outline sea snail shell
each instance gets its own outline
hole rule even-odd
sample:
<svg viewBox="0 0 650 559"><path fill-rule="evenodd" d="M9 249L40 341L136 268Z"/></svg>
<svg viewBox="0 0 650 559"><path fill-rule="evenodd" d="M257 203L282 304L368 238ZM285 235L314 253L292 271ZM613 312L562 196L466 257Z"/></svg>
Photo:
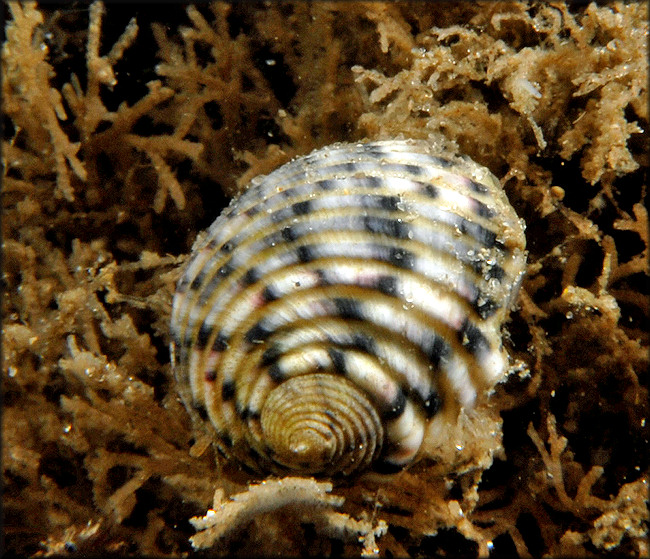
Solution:
<svg viewBox="0 0 650 559"><path fill-rule="evenodd" d="M501 347L501 329L523 277L526 256L524 228L494 175L469 159L444 152L423 141L392 140L358 144L336 144L291 161L265 177L257 178L245 193L231 203L193 247L193 251L175 294L171 322L171 355L180 394L193 418L210 418L219 450L256 472L346 475L369 469L384 473L399 471L421 454L430 425L440 418L457 416L461 408L469 409L505 375L507 359Z"/></svg>

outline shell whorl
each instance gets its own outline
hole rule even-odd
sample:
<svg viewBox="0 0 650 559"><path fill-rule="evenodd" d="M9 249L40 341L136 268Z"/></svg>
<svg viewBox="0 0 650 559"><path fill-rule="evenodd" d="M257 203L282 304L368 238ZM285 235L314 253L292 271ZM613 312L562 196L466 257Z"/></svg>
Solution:
<svg viewBox="0 0 650 559"><path fill-rule="evenodd" d="M172 362L180 395L194 419L209 417L220 451L258 472L347 475L368 469L380 472L400 471L418 456L433 418L468 408L505 376L506 358L501 347L501 327L518 290L525 268L525 230L494 175L468 158L445 153L423 141L396 140L356 144L335 144L297 159L256 180L218 218L196 243L174 297L171 325Z"/></svg>

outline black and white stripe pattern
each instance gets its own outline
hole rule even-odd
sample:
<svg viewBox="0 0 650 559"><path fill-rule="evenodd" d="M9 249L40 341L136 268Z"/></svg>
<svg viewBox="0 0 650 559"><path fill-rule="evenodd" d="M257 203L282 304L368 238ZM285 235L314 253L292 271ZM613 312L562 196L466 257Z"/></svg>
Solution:
<svg viewBox="0 0 650 559"><path fill-rule="evenodd" d="M503 377L506 363L500 344L500 329L519 288L526 260L523 227L493 174L468 159L437 152L421 140L332 145L290 162L266 177L256 179L242 196L232 202L195 246L174 298L171 326L173 367L182 397L194 417L209 417L217 435L219 450L257 472L347 475L367 469L383 472L397 472L417 458L431 420L445 414L453 418L460 408L471 408L479 395L488 391Z"/></svg>

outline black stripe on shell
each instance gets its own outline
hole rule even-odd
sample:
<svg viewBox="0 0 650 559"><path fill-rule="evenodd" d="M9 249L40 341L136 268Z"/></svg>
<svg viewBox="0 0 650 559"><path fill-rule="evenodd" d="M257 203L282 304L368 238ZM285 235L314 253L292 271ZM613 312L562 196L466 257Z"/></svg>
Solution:
<svg viewBox="0 0 650 559"><path fill-rule="evenodd" d="M400 417L403 413L405 409L407 401L407 398L403 390L400 388L396 396L395 400L387 405L381 414L382 419L388 421L394 420Z"/></svg>
<svg viewBox="0 0 650 559"><path fill-rule="evenodd" d="M262 275L260 271L255 268L251 268L242 276L241 281L241 286L246 287L255 283L261 279Z"/></svg>
<svg viewBox="0 0 650 559"><path fill-rule="evenodd" d="M291 207L293 214L297 216L309 214L312 208L312 204L310 200L305 200L300 202L294 203Z"/></svg>
<svg viewBox="0 0 650 559"><path fill-rule="evenodd" d="M398 279L394 276L386 275L379 277L376 283L376 287L380 292L390 296L395 297L398 295Z"/></svg>
<svg viewBox="0 0 650 559"><path fill-rule="evenodd" d="M280 365L275 361L268 369L268 375L274 382L279 383L285 380L286 376Z"/></svg>
<svg viewBox="0 0 650 559"><path fill-rule="evenodd" d="M213 343L212 348L213 351L221 352L226 350L229 346L229 342L230 340L229 336L222 332L219 332Z"/></svg>
<svg viewBox="0 0 650 559"><path fill-rule="evenodd" d="M409 164L399 164L399 170L414 176L419 176L423 175L425 171L423 167L419 165Z"/></svg>
<svg viewBox="0 0 650 559"><path fill-rule="evenodd" d="M363 219L365 230L371 233L385 235L392 238L401 239L407 239L411 230L410 226L401 221L396 219L374 216L365 216Z"/></svg>
<svg viewBox="0 0 650 559"><path fill-rule="evenodd" d="M337 313L340 318L352 320L363 320L365 316L363 310L362 303L355 299L344 297L337 297L332 299L337 311Z"/></svg>
<svg viewBox="0 0 650 559"><path fill-rule="evenodd" d="M247 343L258 343L263 342L272 334L272 330L269 330L263 323L261 319L260 321L250 328L246 333L244 337Z"/></svg>
<svg viewBox="0 0 650 559"><path fill-rule="evenodd" d="M419 176L424 174L424 169L422 166L418 165L388 161L389 162L382 163L381 168L382 173L386 175L392 174L398 177L406 175Z"/></svg>
<svg viewBox="0 0 650 559"><path fill-rule="evenodd" d="M207 410L203 404L199 402L193 401L192 406L202 421L206 421L208 418Z"/></svg>
<svg viewBox="0 0 650 559"><path fill-rule="evenodd" d="M250 415L250 409L246 405L239 402L236 402L235 406L235 410L239 418L243 421L247 420Z"/></svg>
<svg viewBox="0 0 650 559"><path fill-rule="evenodd" d="M203 268L191 282L190 285L190 289L193 291L197 291L205 281L205 271Z"/></svg>
<svg viewBox="0 0 650 559"><path fill-rule="evenodd" d="M448 168L452 166L454 161L447 159L439 157L429 156L427 158L433 166L443 168Z"/></svg>
<svg viewBox="0 0 650 559"><path fill-rule="evenodd" d="M362 184L367 187L374 188L379 188L384 186L385 182L382 177L374 176L365 176L362 180Z"/></svg>
<svg viewBox="0 0 650 559"><path fill-rule="evenodd" d="M323 179L321 180L315 181L315 185L322 190L327 191L333 190L337 185L337 181L330 179Z"/></svg>
<svg viewBox="0 0 650 559"><path fill-rule="evenodd" d="M483 203L478 201L475 201L477 207L476 208L475 212L478 216L490 219L496 215L496 212Z"/></svg>
<svg viewBox="0 0 650 559"><path fill-rule="evenodd" d="M295 240L300 237L295 228L289 225L284 227L281 232L283 240L287 242L291 242Z"/></svg>
<svg viewBox="0 0 650 559"><path fill-rule="evenodd" d="M472 179L468 178L467 179L468 183L471 190L477 193L479 193L483 194L488 192L488 188L484 185Z"/></svg>
<svg viewBox="0 0 650 559"><path fill-rule="evenodd" d="M439 195L439 190L434 186L430 184L427 184L424 189L424 191L428 197L432 198L433 199L437 198Z"/></svg>
<svg viewBox="0 0 650 559"><path fill-rule="evenodd" d="M400 197L395 195L382 195L376 197L378 203L377 207L387 211L394 212L399 211Z"/></svg>
<svg viewBox="0 0 650 559"><path fill-rule="evenodd" d="M476 297L473 302L473 307L482 319L486 319L493 315L501 306L495 301L491 299L486 298L483 294L479 293Z"/></svg>
<svg viewBox="0 0 650 559"><path fill-rule="evenodd" d="M346 162L346 163L335 165L336 171L342 171L348 174L352 174L358 171L359 167L357 163L353 162Z"/></svg>
<svg viewBox="0 0 650 559"><path fill-rule="evenodd" d="M352 335L351 345L355 348L360 350L368 354L375 355L377 354L377 348L375 340L369 335L362 332L357 332Z"/></svg>
<svg viewBox="0 0 650 559"><path fill-rule="evenodd" d="M469 234L487 248L493 248L496 240L496 233L485 228L478 224L473 223L464 218L461 218L458 223L458 227L461 232Z"/></svg>
<svg viewBox="0 0 650 559"><path fill-rule="evenodd" d="M223 381L221 395L223 401L227 401L232 400L235 394L235 384L234 380Z"/></svg>
<svg viewBox="0 0 650 559"><path fill-rule="evenodd" d="M301 245L295 249L297 257L299 262L304 263L308 263L316 259L316 253L314 245Z"/></svg>
<svg viewBox="0 0 650 559"><path fill-rule="evenodd" d="M262 291L261 295L264 301L264 302L268 303L276 300L281 297L281 293L278 292L273 286L267 285Z"/></svg>
<svg viewBox="0 0 650 559"><path fill-rule="evenodd" d="M494 266L491 266L487 273L488 278L491 279L496 279L500 281L504 278L505 274L505 272L502 267L501 267L497 265L492 265Z"/></svg>
<svg viewBox="0 0 650 559"><path fill-rule="evenodd" d="M465 258L464 261L469 263L472 268L477 274L482 275L485 273L486 276L485 279L496 279L501 281L505 275L505 272L502 267L497 264L489 265L483 260L481 259L476 260L472 259L472 260ZM487 267L487 270L484 269Z"/></svg>
<svg viewBox="0 0 650 559"><path fill-rule="evenodd" d="M247 419L250 423L250 421L259 422L261 418L261 412L258 410L249 408L248 409Z"/></svg>
<svg viewBox="0 0 650 559"><path fill-rule="evenodd" d="M442 406L442 400L440 396L437 392L432 392L426 399L423 404L423 407L427 418L431 418L439 411Z"/></svg>
<svg viewBox="0 0 650 559"><path fill-rule="evenodd" d="M471 354L476 355L485 350L489 350L489 343L487 339L477 326L470 321L467 317L458 331L458 338L461 343Z"/></svg>
<svg viewBox="0 0 650 559"><path fill-rule="evenodd" d="M335 348L328 348L327 352L332 362L335 371L339 374L345 376L347 373L347 368L345 354L341 351Z"/></svg>
<svg viewBox="0 0 650 559"><path fill-rule="evenodd" d="M268 366L276 361L282 356L283 352L282 347L277 344L272 344L263 353L260 361L262 366Z"/></svg>
<svg viewBox="0 0 650 559"><path fill-rule="evenodd" d="M415 267L416 255L412 252L406 249L399 247L390 247L389 252L388 259L391 264L397 267L410 270Z"/></svg>
<svg viewBox="0 0 650 559"><path fill-rule="evenodd" d="M442 337L434 333L430 333L429 339L424 342L422 348L431 364L435 367L439 367L442 359L448 357L451 352L451 348Z"/></svg>
<svg viewBox="0 0 650 559"><path fill-rule="evenodd" d="M391 152L385 150L383 147L371 144L366 144L368 145L363 146L363 153L368 156L375 159L379 160L385 158L386 156L391 154Z"/></svg>
<svg viewBox="0 0 650 559"><path fill-rule="evenodd" d="M199 329L195 342L196 348L202 350L207 346L208 340L213 330L213 326L208 324L204 322ZM192 333L188 331L188 335Z"/></svg>
<svg viewBox="0 0 650 559"><path fill-rule="evenodd" d="M223 253L230 253L235 247L234 243L231 241L227 241L221 246L220 251Z"/></svg>
<svg viewBox="0 0 650 559"><path fill-rule="evenodd" d="M234 272L236 268L231 262L227 262L227 263L220 267L218 271L218 276L220 276L220 279L224 279Z"/></svg>

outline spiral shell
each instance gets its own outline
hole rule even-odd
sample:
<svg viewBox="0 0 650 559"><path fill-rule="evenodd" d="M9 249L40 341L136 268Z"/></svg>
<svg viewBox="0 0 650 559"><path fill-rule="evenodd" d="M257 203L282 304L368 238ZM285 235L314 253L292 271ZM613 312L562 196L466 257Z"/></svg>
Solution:
<svg viewBox="0 0 650 559"><path fill-rule="evenodd" d="M174 298L171 325L171 355L179 392L194 419L210 419L219 450L256 472L345 475L369 469L383 473L399 471L418 457L434 417L456 417L461 408L469 409L505 375L507 358L501 347L501 327L518 290L525 267L525 230L494 175L469 159L444 152L423 141L394 140L357 144L335 144L295 160L256 181L224 211L196 243Z"/></svg>

